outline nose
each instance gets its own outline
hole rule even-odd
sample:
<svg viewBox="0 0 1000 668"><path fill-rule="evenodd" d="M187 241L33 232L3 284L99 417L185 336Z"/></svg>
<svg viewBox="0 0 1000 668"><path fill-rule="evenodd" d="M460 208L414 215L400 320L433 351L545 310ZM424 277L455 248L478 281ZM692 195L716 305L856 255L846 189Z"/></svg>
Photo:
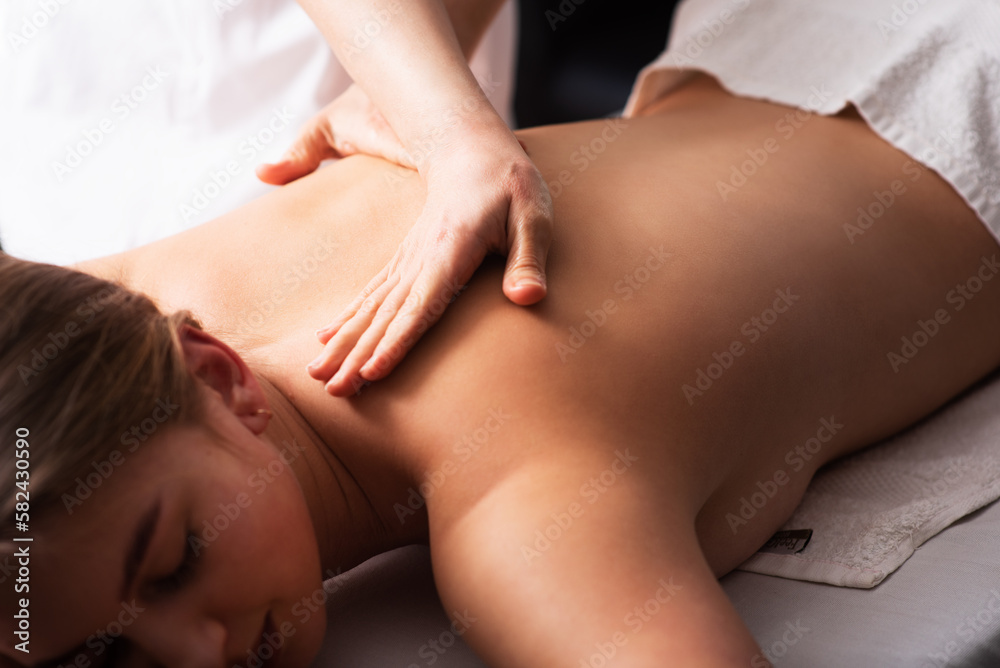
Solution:
<svg viewBox="0 0 1000 668"><path fill-rule="evenodd" d="M177 610L159 610L149 607L136 620L126 636L137 652L163 668L227 668L225 651L228 632L221 622L205 617L179 616Z"/></svg>

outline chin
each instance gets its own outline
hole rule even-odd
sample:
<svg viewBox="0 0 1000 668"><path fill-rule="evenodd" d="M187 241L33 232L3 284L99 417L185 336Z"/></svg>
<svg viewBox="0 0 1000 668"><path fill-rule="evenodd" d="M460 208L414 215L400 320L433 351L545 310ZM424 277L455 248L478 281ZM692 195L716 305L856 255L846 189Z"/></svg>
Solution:
<svg viewBox="0 0 1000 668"><path fill-rule="evenodd" d="M325 623L320 625L318 629L308 629L303 627L294 639L294 646L289 647L288 656L281 657L280 662L269 668L307 668L317 656L321 650L325 633Z"/></svg>
<svg viewBox="0 0 1000 668"><path fill-rule="evenodd" d="M266 663L259 668L307 668L318 655L322 647L327 625L326 602L327 596L320 582L317 586L301 593L282 617L283 621L275 620L275 631L286 639L284 650L274 658L277 660Z"/></svg>

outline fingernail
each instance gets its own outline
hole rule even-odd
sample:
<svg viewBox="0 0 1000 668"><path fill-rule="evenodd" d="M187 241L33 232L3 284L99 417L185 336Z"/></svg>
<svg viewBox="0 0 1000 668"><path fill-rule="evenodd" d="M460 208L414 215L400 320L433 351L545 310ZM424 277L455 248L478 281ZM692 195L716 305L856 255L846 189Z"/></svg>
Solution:
<svg viewBox="0 0 1000 668"><path fill-rule="evenodd" d="M526 277L520 279L516 282L515 287L526 287L533 286L544 287L544 281L536 278L530 278Z"/></svg>
<svg viewBox="0 0 1000 668"><path fill-rule="evenodd" d="M317 370L322 364L322 358L315 358L306 368L311 371Z"/></svg>

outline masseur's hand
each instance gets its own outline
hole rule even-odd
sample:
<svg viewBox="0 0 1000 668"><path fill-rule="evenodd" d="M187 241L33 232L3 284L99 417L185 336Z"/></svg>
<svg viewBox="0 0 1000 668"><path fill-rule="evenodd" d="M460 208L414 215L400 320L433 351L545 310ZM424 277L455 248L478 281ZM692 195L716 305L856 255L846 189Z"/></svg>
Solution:
<svg viewBox="0 0 1000 668"><path fill-rule="evenodd" d="M406 167L415 167L397 136L365 92L353 83L348 89L306 123L301 130L298 137L278 163L260 165L256 171L258 178L267 183L275 185L283 185L315 171L323 160L340 158L357 153L379 156Z"/></svg>
<svg viewBox="0 0 1000 668"><path fill-rule="evenodd" d="M451 133L419 168L428 189L424 209L392 259L347 308L318 335L325 348L309 369L311 376L326 383L327 392L340 397L357 392L365 381L377 380L390 372L426 330L435 323L490 251L508 255L502 291L514 304L531 305L546 295L545 265L552 228L552 201L544 181L509 129L495 124L491 127L464 128Z"/></svg>
<svg viewBox="0 0 1000 668"><path fill-rule="evenodd" d="M382 131L374 134L384 139L371 151L405 164L409 155L424 181L427 195L422 213L390 262L337 318L318 334L325 348L308 370L314 378L324 381L329 393L343 397L359 390L365 382L385 376L441 315L450 300L469 279L488 251L506 253L509 259L503 282L504 293L517 304L534 304L546 294L544 268L551 234L552 202L543 179L487 99L466 62L504 0L299 0L354 81L364 90L407 152L399 153ZM313 155L297 163L309 169L327 151L322 140L311 143ZM334 153L342 153L336 133L349 137L346 122L343 129L334 125L325 143ZM355 129L352 143L359 151L363 131ZM314 135L332 127L321 120ZM282 176L297 173L293 165Z"/></svg>

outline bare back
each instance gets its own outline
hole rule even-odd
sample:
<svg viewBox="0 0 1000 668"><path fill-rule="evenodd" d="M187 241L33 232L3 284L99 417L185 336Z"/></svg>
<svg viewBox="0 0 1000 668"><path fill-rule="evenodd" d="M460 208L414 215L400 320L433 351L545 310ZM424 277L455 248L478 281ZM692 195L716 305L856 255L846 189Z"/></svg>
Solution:
<svg viewBox="0 0 1000 668"><path fill-rule="evenodd" d="M473 610L472 645L498 665L579 665L602 641L640 657L644 645L726 661L746 660L754 645L712 579L740 563L784 521L820 464L891 434L935 409L1000 363L1000 289L993 282L959 312L945 300L949 289L971 277L997 249L995 241L945 183L880 140L858 118L797 116L785 107L733 98L704 78L662 102L646 117L539 128L519 133L555 196L556 226L549 263L550 295L536 307L514 307L501 294L502 265L488 261L443 317L391 376L348 400L331 398L303 369L321 348L312 333L338 313L390 257L422 205L422 185L413 173L364 156L344 160L201 227L83 269L106 274L123 268L127 282L156 298L164 309L188 308L285 394L349 465L373 469L381 458L411 457L423 474L438 587L449 610ZM726 517L755 483L786 467L785 455L826 425L830 445L802 466L753 524L735 532ZM954 319L919 356L894 367L889 356L922 320L945 308ZM905 190L875 223L852 237L859 210L899 180ZM666 611L641 623L629 611L652 598ZM739 642L723 651L712 641L712 629L728 629ZM564 616L543 614L557 599ZM401 522L412 500L400 497Z"/></svg>

